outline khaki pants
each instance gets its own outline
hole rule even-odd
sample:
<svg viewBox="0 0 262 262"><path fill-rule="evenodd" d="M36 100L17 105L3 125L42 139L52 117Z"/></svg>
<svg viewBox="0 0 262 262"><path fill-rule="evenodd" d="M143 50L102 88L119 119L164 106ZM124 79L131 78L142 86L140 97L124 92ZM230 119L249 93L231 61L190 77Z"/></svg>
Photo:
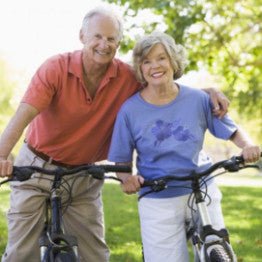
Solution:
<svg viewBox="0 0 262 262"><path fill-rule="evenodd" d="M39 174L35 174L33 178L23 182L11 182L10 210L7 215L9 235L5 253L2 257L2 262L40 262L39 240L44 224L46 199L50 194L51 183L50 176ZM89 176L82 177L75 180L67 177L69 186L73 186L71 191L72 200L63 217L64 226L66 233L76 236L78 240L79 252L81 262L105 262L109 261L109 250L104 239L104 228L103 207L101 193L102 182L94 179ZM24 143L14 164L18 166L27 165L34 165L50 169L57 168L47 163L33 154ZM62 201L68 199L68 192L63 189Z"/></svg>

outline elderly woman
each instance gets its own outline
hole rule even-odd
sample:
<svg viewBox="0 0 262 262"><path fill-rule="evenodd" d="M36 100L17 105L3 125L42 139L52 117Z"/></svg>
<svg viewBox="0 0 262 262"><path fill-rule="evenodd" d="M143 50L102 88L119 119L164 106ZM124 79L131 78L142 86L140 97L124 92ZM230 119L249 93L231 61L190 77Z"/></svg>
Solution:
<svg viewBox="0 0 262 262"><path fill-rule="evenodd" d="M227 115L220 120L212 114L212 105L209 95L199 90L178 84L173 81L182 76L186 63L185 50L181 45L177 45L172 37L163 33L154 32L141 38L136 44L133 54L133 65L135 73L138 79L144 86L142 90L134 95L123 104L116 121L108 159L119 164L132 164L133 150L137 150L137 175L118 173L118 177L122 178L124 182L122 186L123 191L129 194L140 190L139 194L143 193L144 188L140 189L141 185L146 178L152 179L172 174L183 176L188 175L192 170L206 166L211 165L211 160L202 150L205 133L207 129L217 138L233 141L236 145L242 149L242 154L246 162L253 162L259 160L260 148L252 143L239 129L232 119ZM190 212L187 206L187 201L191 191L188 187L190 182L172 182L176 187L169 188L160 192L147 195L139 201L139 210L145 262L160 262L188 261L188 256L185 229L185 221L190 219ZM212 199L212 203L208 206L212 222L216 229L224 228L224 223L220 205L221 193L213 180L208 186L208 193Z"/></svg>

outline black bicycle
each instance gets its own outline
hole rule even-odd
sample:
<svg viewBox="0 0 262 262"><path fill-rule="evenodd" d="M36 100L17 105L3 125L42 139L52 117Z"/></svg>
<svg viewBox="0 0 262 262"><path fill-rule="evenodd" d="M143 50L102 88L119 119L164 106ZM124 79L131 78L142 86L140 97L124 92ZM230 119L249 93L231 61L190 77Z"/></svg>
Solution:
<svg viewBox="0 0 262 262"><path fill-rule="evenodd" d="M70 178L75 179L83 176L90 175L94 178L99 180L110 179L116 180L122 183L121 179L114 176L106 176L105 173L110 172L125 172L130 173L132 169L128 166L102 165L82 165L69 170L58 168L54 170L49 170L34 166L14 166L13 171L13 178L2 181L0 185L10 181L24 181L29 179L36 172L52 176L51 180L52 184L50 195L46 200L46 213L45 224L41 235L39 241L41 260L41 262L78 262L78 246L76 237L71 235L66 234L63 228L63 221L62 216L66 210L66 206L63 207L60 193L63 188L64 190L68 180L64 180L64 176L76 174ZM70 196L67 203L68 205L70 201Z"/></svg>
<svg viewBox="0 0 262 262"><path fill-rule="evenodd" d="M191 174L185 177L171 176L167 176L152 180L146 180L143 185L143 187L151 187L148 191L142 194L139 198L140 199L146 195L154 192L158 192L172 186L167 183L174 180L183 181L190 180L191 182L192 192L188 201L188 205L191 210L193 218L187 226L187 239L191 239L194 252L194 262L236 262L237 260L229 240L229 231L225 228L218 231L213 228L208 212L205 198L209 197L206 190L207 182L211 179L210 174L219 169L223 169L225 170L213 176L214 177L229 172L236 172L242 169L249 168L260 168L256 165L245 165L244 160L242 156L235 156L230 159L222 161L216 163L206 170L202 172L193 171ZM196 204L196 209L192 206Z"/></svg>

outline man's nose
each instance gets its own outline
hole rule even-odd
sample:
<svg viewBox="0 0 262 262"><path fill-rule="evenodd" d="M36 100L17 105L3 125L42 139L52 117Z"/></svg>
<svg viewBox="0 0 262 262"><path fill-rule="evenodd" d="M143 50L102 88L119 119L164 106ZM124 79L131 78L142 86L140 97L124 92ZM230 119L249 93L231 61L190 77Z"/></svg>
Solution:
<svg viewBox="0 0 262 262"><path fill-rule="evenodd" d="M100 39L100 45L103 47L108 47L109 46L109 42L108 42L107 38L104 37Z"/></svg>

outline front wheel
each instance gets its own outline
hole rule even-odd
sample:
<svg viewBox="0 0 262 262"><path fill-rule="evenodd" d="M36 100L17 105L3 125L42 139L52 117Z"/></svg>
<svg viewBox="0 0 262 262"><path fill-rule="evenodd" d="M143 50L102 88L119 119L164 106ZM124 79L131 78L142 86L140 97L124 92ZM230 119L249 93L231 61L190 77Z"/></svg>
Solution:
<svg viewBox="0 0 262 262"><path fill-rule="evenodd" d="M212 249L210 253L210 261L213 262L232 262L232 261L229 255L225 249L222 245L217 245L213 248Z"/></svg>
<svg viewBox="0 0 262 262"><path fill-rule="evenodd" d="M55 261L56 262L76 262L78 261L75 256L74 254L70 253L61 253L57 255L56 254Z"/></svg>

